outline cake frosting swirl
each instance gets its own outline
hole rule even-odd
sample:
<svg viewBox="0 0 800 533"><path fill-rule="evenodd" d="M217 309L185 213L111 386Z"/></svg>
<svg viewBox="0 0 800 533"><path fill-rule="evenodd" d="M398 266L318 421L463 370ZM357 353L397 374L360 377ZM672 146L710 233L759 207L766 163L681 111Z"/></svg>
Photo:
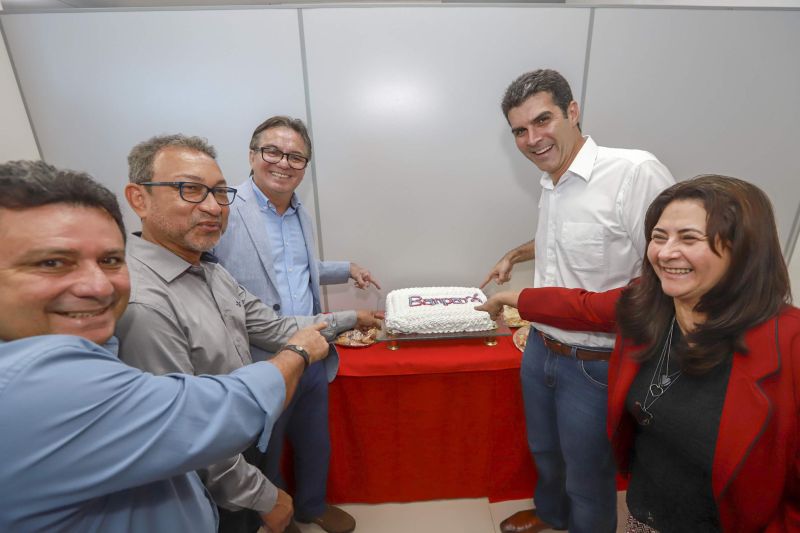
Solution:
<svg viewBox="0 0 800 533"><path fill-rule="evenodd" d="M387 331L394 333L442 333L482 331L495 329L497 324L489 318L488 312L477 311L473 308L486 302L486 296L480 289L472 287L417 287L391 291L386 298L386 308L385 323Z"/></svg>

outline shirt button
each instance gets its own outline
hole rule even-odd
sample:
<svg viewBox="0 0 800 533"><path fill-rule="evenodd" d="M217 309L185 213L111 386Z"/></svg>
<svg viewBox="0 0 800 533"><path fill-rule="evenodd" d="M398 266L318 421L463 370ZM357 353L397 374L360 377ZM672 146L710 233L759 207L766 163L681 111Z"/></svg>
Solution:
<svg viewBox="0 0 800 533"><path fill-rule="evenodd" d="M272 307L275 312L280 311L281 307L280 304L277 303L272 306Z"/></svg>
<svg viewBox="0 0 800 533"><path fill-rule="evenodd" d="M291 272L294 270L291 268L289 268L288 271Z"/></svg>

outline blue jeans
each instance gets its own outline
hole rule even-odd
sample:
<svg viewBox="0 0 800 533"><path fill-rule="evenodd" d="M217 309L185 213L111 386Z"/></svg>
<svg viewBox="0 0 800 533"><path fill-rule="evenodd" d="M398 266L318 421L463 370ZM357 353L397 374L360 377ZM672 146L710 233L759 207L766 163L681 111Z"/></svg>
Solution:
<svg viewBox="0 0 800 533"><path fill-rule="evenodd" d="M576 358L557 354L548 349L537 331L532 330L522 358L521 378L528 442L537 469L538 479L534 495L537 512L541 519L558 529L568 529L570 533L614 533L617 521L615 465L606 430L608 362L604 361L583 361Z"/></svg>
<svg viewBox="0 0 800 533"><path fill-rule="evenodd" d="M293 496L295 515L300 520L309 521L321 515L325 510L326 488L331 450L328 420L328 382L323 362L317 362L310 365L302 376L292 399L273 427L265 458L264 472L268 479L281 489L286 490L286 483L280 471L281 457L285 437L292 443L295 484L295 492Z"/></svg>

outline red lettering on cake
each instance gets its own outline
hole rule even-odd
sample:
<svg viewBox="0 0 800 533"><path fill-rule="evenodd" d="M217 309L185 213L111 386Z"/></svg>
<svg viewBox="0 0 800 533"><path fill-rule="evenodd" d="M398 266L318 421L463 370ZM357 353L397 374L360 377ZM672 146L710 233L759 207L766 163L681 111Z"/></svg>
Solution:
<svg viewBox="0 0 800 533"><path fill-rule="evenodd" d="M425 298L418 295L408 296L408 306L410 307L442 305L447 306L453 304L466 304L471 302L484 303L479 297L477 292L471 296L459 297Z"/></svg>

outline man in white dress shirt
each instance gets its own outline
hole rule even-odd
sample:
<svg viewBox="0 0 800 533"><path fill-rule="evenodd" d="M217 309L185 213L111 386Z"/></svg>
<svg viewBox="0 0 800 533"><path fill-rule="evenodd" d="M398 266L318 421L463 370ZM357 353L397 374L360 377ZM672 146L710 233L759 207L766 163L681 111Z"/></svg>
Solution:
<svg viewBox="0 0 800 533"><path fill-rule="evenodd" d="M675 181L666 167L647 151L599 147L591 137L581 135L579 107L566 80L557 71L542 69L521 75L507 89L501 105L519 150L543 172L536 238L506 253L487 276L481 287L493 280L500 284L509 281L514 263L535 259L534 287L555 286L601 291L624 285L638 274L645 251L644 216L651 199ZM500 523L503 533L531 533L550 528L569 529L570 533L612 533L616 527L616 501L615 468L606 431L606 414L608 359L614 340L612 335L565 331L534 323L521 364L521 378L529 446L537 468L538 477L534 497L537 509L518 512Z"/></svg>

